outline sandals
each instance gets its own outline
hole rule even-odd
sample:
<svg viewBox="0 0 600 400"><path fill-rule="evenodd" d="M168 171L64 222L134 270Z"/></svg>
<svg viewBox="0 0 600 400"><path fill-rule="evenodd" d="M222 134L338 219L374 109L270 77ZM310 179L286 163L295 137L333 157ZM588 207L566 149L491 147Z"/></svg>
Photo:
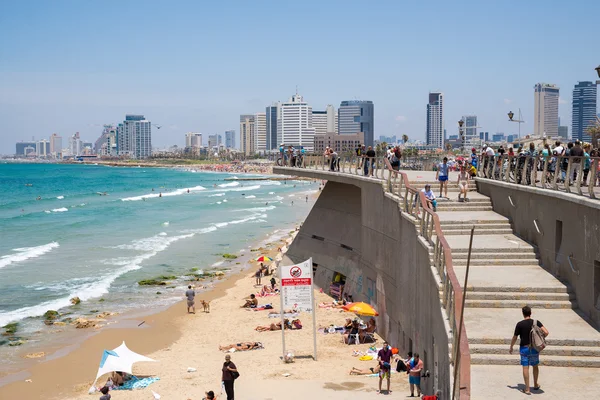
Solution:
<svg viewBox="0 0 600 400"><path fill-rule="evenodd" d="M521 393L522 392L523 394L530 395L531 395L531 392L527 392L523 389L519 389Z"/></svg>

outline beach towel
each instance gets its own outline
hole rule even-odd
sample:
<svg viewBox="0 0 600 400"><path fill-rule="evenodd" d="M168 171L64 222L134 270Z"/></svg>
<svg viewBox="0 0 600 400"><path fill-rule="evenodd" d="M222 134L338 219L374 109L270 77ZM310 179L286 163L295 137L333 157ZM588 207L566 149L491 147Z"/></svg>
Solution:
<svg viewBox="0 0 600 400"><path fill-rule="evenodd" d="M261 311L270 309L274 309L273 308L271 304L267 304L265 305L250 309L248 310L257 311Z"/></svg>
<svg viewBox="0 0 600 400"><path fill-rule="evenodd" d="M297 318L298 314L296 313L291 313L293 314L288 313L284 313L284 318L293 319ZM274 314L269 314L269 318L281 318L281 313L276 313Z"/></svg>
<svg viewBox="0 0 600 400"><path fill-rule="evenodd" d="M121 386L114 387L113 390L129 390L146 388L146 387L161 379L158 377L149 377L140 379L134 376L132 376L130 380L127 381Z"/></svg>

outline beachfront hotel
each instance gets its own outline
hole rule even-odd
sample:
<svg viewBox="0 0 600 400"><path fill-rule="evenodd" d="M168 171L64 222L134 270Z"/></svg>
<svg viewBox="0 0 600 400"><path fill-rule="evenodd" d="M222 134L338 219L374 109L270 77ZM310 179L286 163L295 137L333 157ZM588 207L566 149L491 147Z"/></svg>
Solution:
<svg viewBox="0 0 600 400"><path fill-rule="evenodd" d="M277 135L277 142L285 144L287 146L303 147L308 151L313 151L314 143L315 130L313 126L312 115L312 107L305 102L302 96L297 93L292 96L288 102L281 103L278 108Z"/></svg>

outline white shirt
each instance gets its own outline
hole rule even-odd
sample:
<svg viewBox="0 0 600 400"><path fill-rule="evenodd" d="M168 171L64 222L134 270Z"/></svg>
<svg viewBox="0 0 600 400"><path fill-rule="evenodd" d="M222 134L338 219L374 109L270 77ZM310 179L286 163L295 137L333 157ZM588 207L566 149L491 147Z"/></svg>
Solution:
<svg viewBox="0 0 600 400"><path fill-rule="evenodd" d="M486 150L486 155L490 156L494 156L495 155L495 151L490 147L488 146Z"/></svg>
<svg viewBox="0 0 600 400"><path fill-rule="evenodd" d="M561 146L557 146L559 147L554 148L553 153L553 155L555 151L557 155L562 155L564 152L564 148Z"/></svg>
<svg viewBox="0 0 600 400"><path fill-rule="evenodd" d="M434 200L436 197L432 190L426 191L426 189L424 188L420 190L425 194L425 197L429 200Z"/></svg>

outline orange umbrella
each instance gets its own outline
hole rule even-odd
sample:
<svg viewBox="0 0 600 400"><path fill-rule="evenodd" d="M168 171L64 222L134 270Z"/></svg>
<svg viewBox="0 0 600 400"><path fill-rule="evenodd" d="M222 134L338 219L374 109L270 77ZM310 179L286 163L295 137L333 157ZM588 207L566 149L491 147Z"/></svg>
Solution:
<svg viewBox="0 0 600 400"><path fill-rule="evenodd" d="M353 302L355 303L350 303L342 307L345 310L363 316L379 316L378 312L370 305L366 303L362 302Z"/></svg>

